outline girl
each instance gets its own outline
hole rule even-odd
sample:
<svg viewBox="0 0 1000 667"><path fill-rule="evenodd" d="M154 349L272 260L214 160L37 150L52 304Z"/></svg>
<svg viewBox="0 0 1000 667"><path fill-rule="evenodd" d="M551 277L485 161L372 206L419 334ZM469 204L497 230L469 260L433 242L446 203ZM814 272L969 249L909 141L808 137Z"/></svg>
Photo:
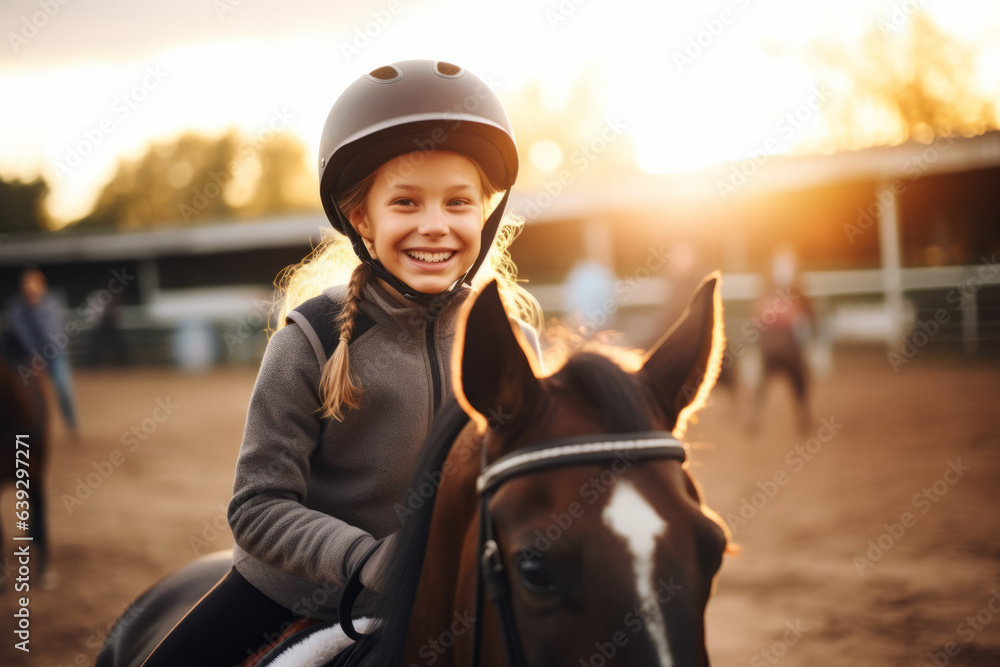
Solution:
<svg viewBox="0 0 1000 667"><path fill-rule="evenodd" d="M378 68L357 80L336 101L324 127L320 148L320 193L327 216L341 236L329 235L307 260L278 278L284 293L277 332L270 338L250 401L228 518L235 539L233 568L162 641L143 665L237 665L288 628L298 616L336 620L341 587L366 552L377 549L360 574L366 590L354 608L370 614L380 585L380 564L401 518L397 514L416 457L438 408L453 392L449 385L452 342L460 307L475 288L497 277L507 309L519 317L523 332L538 354L536 333L525 321L540 324L538 303L514 282L514 267L506 251L520 227L503 213L519 165L511 125L498 99L480 79L460 67L444 62L413 60ZM324 288L344 268L353 268L347 284Z"/></svg>

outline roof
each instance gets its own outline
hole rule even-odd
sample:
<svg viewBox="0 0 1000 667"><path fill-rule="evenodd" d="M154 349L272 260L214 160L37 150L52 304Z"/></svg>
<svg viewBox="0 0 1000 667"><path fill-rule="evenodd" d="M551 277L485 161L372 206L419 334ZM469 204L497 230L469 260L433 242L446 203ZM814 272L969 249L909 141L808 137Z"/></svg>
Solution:
<svg viewBox="0 0 1000 667"><path fill-rule="evenodd" d="M525 215L529 224L588 217L631 209L661 206L665 201L695 205L726 203L719 183L741 183L733 196L760 195L860 180L884 181L1000 167L1000 130L973 137L937 138L930 145L916 142L823 155L789 156L765 156L737 163L729 163L691 173L633 177L599 187L574 185L575 175L555 195L545 190L511 192L509 210ZM179 254L192 255L263 248L304 246L307 240L314 246L330 226L323 213L278 216L252 221L222 221L194 226L182 225L130 231L98 232L78 230L12 236L0 243L0 266L20 265L27 261L43 263L70 261L140 259Z"/></svg>
<svg viewBox="0 0 1000 667"><path fill-rule="evenodd" d="M248 222L231 222L193 226L162 227L132 231L61 233L43 233L27 236L15 236L0 244L0 265L20 265L27 261L46 262L131 259L142 259L181 254L192 255L244 250L266 247L291 247L305 245L307 241L318 243L321 237L321 230L330 226L325 216L320 213L306 216L272 218Z"/></svg>

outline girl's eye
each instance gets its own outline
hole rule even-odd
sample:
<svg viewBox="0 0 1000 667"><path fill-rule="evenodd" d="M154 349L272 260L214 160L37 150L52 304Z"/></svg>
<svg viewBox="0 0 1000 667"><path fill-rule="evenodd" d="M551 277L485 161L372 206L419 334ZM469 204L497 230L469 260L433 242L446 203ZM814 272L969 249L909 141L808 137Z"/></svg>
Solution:
<svg viewBox="0 0 1000 667"><path fill-rule="evenodd" d="M461 199L454 199L449 202L449 205L467 205L471 203L467 200Z"/></svg>
<svg viewBox="0 0 1000 667"><path fill-rule="evenodd" d="M408 206L414 204L413 200L408 198L400 198L393 201L391 205L397 205Z"/></svg>

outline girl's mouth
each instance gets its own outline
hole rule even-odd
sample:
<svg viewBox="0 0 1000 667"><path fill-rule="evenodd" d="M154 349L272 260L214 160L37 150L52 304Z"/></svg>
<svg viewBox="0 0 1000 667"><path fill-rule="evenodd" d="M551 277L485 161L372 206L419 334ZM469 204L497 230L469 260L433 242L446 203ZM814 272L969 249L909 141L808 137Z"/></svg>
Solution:
<svg viewBox="0 0 1000 667"><path fill-rule="evenodd" d="M432 252L417 250L407 250L403 252L410 258L422 264L438 264L446 262L452 258L457 252L452 250Z"/></svg>

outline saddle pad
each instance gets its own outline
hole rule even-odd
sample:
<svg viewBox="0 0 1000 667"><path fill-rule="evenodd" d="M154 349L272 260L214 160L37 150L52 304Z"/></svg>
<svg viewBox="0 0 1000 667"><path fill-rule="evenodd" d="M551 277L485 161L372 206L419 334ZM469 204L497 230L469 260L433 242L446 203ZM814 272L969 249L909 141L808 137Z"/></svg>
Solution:
<svg viewBox="0 0 1000 667"><path fill-rule="evenodd" d="M236 667L263 667L274 650L296 635L307 632L309 628L322 624L323 621L306 617L299 617L284 631L277 638L273 640L266 646L244 660Z"/></svg>
<svg viewBox="0 0 1000 667"><path fill-rule="evenodd" d="M267 667L322 667L333 660L335 656L355 642L346 635L337 623L302 632L303 637L294 636L285 642L288 646L266 662ZM369 619L365 618L354 619L355 628L360 632L364 632L369 624Z"/></svg>

